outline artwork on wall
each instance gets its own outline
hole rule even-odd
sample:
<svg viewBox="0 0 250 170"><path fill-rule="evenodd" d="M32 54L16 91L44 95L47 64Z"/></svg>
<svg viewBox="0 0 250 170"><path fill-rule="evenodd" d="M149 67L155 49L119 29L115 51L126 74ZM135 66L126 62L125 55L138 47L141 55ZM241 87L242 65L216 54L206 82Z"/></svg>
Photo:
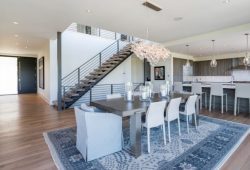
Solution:
<svg viewBox="0 0 250 170"><path fill-rule="evenodd" d="M39 60L39 88L44 89L45 82L44 81L44 57L41 57Z"/></svg>
<svg viewBox="0 0 250 170"><path fill-rule="evenodd" d="M157 80L165 80L165 66L157 66L159 67L154 67L154 79Z"/></svg>

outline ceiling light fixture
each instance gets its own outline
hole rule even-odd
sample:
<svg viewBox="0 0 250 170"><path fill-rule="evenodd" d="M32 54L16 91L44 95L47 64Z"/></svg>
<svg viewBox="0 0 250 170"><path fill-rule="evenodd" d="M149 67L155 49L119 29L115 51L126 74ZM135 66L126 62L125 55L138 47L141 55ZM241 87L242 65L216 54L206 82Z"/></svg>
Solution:
<svg viewBox="0 0 250 170"><path fill-rule="evenodd" d="M188 58L189 56L188 57L189 51L189 45L186 45L186 46L187 60L185 66L188 67L190 67L191 66Z"/></svg>
<svg viewBox="0 0 250 170"><path fill-rule="evenodd" d="M176 17L172 20L176 21L180 21L183 20L183 17Z"/></svg>
<svg viewBox="0 0 250 170"><path fill-rule="evenodd" d="M14 20L13 24L18 25L19 23L15 21Z"/></svg>
<svg viewBox="0 0 250 170"><path fill-rule="evenodd" d="M20 36L17 34L13 35L17 38Z"/></svg>
<svg viewBox="0 0 250 170"><path fill-rule="evenodd" d="M245 56L243 60L243 63L246 67L250 65L250 56L248 56L248 35L250 34L246 33L245 35L246 37L246 51Z"/></svg>
<svg viewBox="0 0 250 170"><path fill-rule="evenodd" d="M231 3L230 2L230 0L223 0L222 3L227 4Z"/></svg>
<svg viewBox="0 0 250 170"><path fill-rule="evenodd" d="M210 63L210 66L213 68L217 67L217 62L215 58L215 50L214 46L215 40L212 40L213 56L213 58Z"/></svg>
<svg viewBox="0 0 250 170"><path fill-rule="evenodd" d="M91 13L91 10L89 9L86 10L87 13Z"/></svg>
<svg viewBox="0 0 250 170"><path fill-rule="evenodd" d="M131 51L134 52L137 57L142 60L147 59L151 66L155 66L156 65L160 62L163 62L171 56L171 52L162 45L158 43L155 43L148 41L149 37L149 28L146 28L146 41L144 40L140 40L136 42L134 42L131 46ZM147 7L147 0L144 5Z"/></svg>

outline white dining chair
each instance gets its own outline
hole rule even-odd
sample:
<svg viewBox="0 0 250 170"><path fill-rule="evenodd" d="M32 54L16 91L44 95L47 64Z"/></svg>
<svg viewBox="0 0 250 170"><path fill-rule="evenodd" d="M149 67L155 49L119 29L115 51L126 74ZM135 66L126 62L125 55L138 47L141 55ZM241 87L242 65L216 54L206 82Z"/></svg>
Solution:
<svg viewBox="0 0 250 170"><path fill-rule="evenodd" d="M183 92L183 86L182 82L174 82L174 92Z"/></svg>
<svg viewBox="0 0 250 170"><path fill-rule="evenodd" d="M112 113L88 112L82 110L78 107L74 107L77 127L76 132L76 147L82 155L85 161L90 161L122 150L122 117L119 116Z"/></svg>
<svg viewBox="0 0 250 170"><path fill-rule="evenodd" d="M200 83L192 83L192 93L195 94L199 95L200 97L200 109L202 109L202 97L204 94L205 102L204 100L205 104L205 108L207 108L207 93L202 91L202 84Z"/></svg>
<svg viewBox="0 0 250 170"><path fill-rule="evenodd" d="M240 105L240 98L245 98L249 99L249 109L250 107L250 83L237 83L235 89L235 94L234 109L234 114L235 116L239 113L240 109L239 111L240 107L239 107Z"/></svg>
<svg viewBox="0 0 250 170"><path fill-rule="evenodd" d="M109 99L107 100L112 99L121 98L123 96L119 93L115 93L111 94L108 94L106 97L106 99Z"/></svg>
<svg viewBox="0 0 250 170"><path fill-rule="evenodd" d="M189 134L189 117L190 115L194 115L195 127L197 129L196 111L195 104L196 106L196 101L198 96L197 95L193 95L189 97L185 105L185 107L184 111L180 111L180 114L186 116L187 131Z"/></svg>
<svg viewBox="0 0 250 170"><path fill-rule="evenodd" d="M166 101L159 101L161 102L156 102L150 103L149 107L146 113L146 119L142 126L143 127L147 128L147 137L148 149L148 153L150 153L150 129L156 127L162 126L163 133L164 145L166 145L165 125L164 120L164 112L166 105Z"/></svg>
<svg viewBox="0 0 250 170"><path fill-rule="evenodd" d="M181 135L180 126L179 109L181 101L181 98L174 98L176 99L171 99L166 110L165 122L166 120L168 124L168 138L169 142L171 142L170 131L170 122L176 120L178 121L178 127L179 135Z"/></svg>
<svg viewBox="0 0 250 170"><path fill-rule="evenodd" d="M211 84L210 99L209 106L209 110L211 113L212 100L213 102L213 108L215 108L215 98L216 96L221 97L221 112L223 115L224 111L224 96L226 100L226 112L228 109L227 94L223 92L223 85L220 83L213 83Z"/></svg>

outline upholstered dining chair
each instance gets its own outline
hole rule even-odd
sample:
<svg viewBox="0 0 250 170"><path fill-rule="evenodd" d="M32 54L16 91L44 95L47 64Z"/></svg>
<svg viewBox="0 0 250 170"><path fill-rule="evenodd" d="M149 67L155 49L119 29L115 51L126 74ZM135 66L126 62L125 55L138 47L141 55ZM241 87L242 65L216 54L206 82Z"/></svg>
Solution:
<svg viewBox="0 0 250 170"><path fill-rule="evenodd" d="M156 127L162 126L163 133L164 145L166 145L165 127L164 118L164 112L166 105L166 101L159 101L161 102L156 102L150 103L149 107L146 113L146 117L145 122L143 122L142 126L146 128L147 128L147 137L148 149L148 153L150 153L150 129Z"/></svg>
<svg viewBox="0 0 250 170"><path fill-rule="evenodd" d="M169 142L171 142L170 131L170 122L176 120L178 121L178 125L179 135L181 135L180 126L179 109L180 104L181 102L181 98L174 98L176 99L171 99L166 110L165 122L166 120L168 124L168 136Z"/></svg>
<svg viewBox="0 0 250 170"><path fill-rule="evenodd" d="M240 98L242 98L249 99L249 106L250 108L250 83L238 83L236 84L235 93L234 109L234 115L236 116L238 112L239 114L240 109L239 111L240 108L239 105L240 107Z"/></svg>
<svg viewBox="0 0 250 170"><path fill-rule="evenodd" d="M105 113L87 112L82 110L78 107L74 107L76 120L77 129L76 138L76 146L86 161L90 161L122 150L122 119L121 117L111 113Z"/></svg>
<svg viewBox="0 0 250 170"><path fill-rule="evenodd" d="M185 105L185 109L182 111L180 111L180 114L186 116L187 131L189 134L189 117L190 115L194 115L195 125L196 130L197 128L196 112L195 104L196 106L196 101L198 96L197 95L193 95L189 97Z"/></svg>
<svg viewBox="0 0 250 170"><path fill-rule="evenodd" d="M123 96L119 93L115 93L111 94L108 94L106 97L106 99L112 99L121 98Z"/></svg>

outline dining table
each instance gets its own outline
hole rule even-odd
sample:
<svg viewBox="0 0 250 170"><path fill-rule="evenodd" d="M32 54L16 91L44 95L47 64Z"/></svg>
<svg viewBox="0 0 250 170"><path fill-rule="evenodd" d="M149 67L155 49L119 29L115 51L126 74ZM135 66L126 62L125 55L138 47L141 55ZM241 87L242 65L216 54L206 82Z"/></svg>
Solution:
<svg viewBox="0 0 250 170"><path fill-rule="evenodd" d="M141 143L141 124L142 126L141 120L142 114L146 112L151 102L156 102L165 100L168 104L171 99L181 97L182 99L182 103L186 102L189 96L193 95L193 94L186 92L184 93L171 93L166 97L162 97L157 93L153 95L150 99L146 100L140 100L140 96L134 96L133 100L132 101L128 101L123 97L112 99L107 99L94 101L90 102L90 105L98 108L105 111L118 115L122 117L128 117L130 120L129 126L130 144L130 148L123 148L126 150L136 158L137 158L142 154ZM199 110L199 97L196 102L196 112L198 118ZM192 122L194 123L194 119Z"/></svg>

